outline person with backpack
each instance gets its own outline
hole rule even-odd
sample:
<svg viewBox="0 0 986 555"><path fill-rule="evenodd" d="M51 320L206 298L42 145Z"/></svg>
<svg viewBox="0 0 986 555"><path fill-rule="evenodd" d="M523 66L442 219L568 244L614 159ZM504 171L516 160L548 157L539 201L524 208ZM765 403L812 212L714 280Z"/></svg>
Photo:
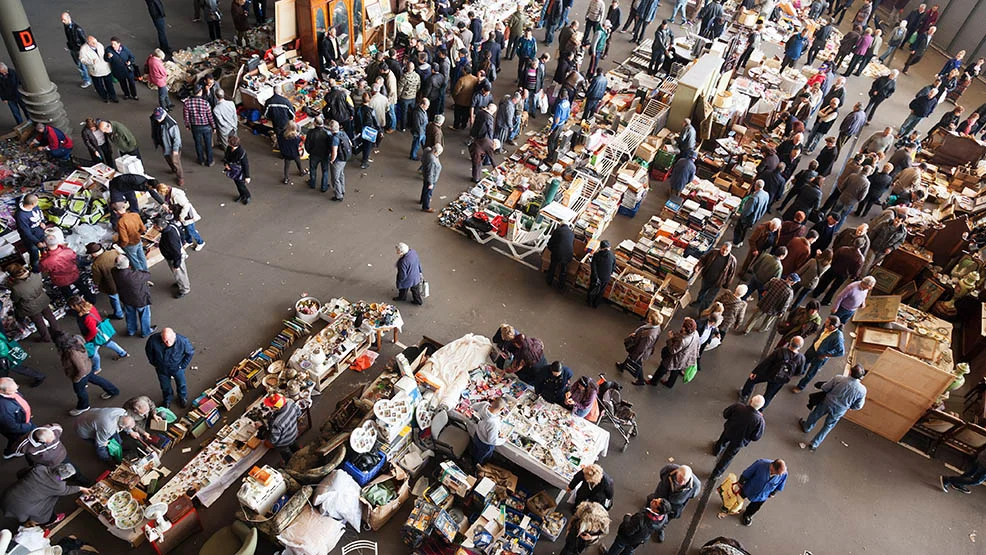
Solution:
<svg viewBox="0 0 986 555"><path fill-rule="evenodd" d="M806 362L805 356L799 352L804 342L802 336L794 336L784 346L778 347L755 367L744 384L739 395L741 400L745 400L749 398L757 384L766 383L766 390L763 396L763 405L758 409L762 412L767 407L775 395L790 381L793 376L801 374Z"/></svg>
<svg viewBox="0 0 986 555"><path fill-rule="evenodd" d="M643 545L652 534L657 534L663 539L664 529L670 519L671 504L665 499L659 498L651 499L645 508L632 515L627 513L619 527L617 535L613 543L605 553L609 555L632 555L636 549Z"/></svg>
<svg viewBox="0 0 986 555"><path fill-rule="evenodd" d="M342 202L345 192L345 175L344 171L346 163L352 156L352 143L348 135L340 131L339 123L333 120L329 123L330 135L330 171L334 194L331 201Z"/></svg>
<svg viewBox="0 0 986 555"><path fill-rule="evenodd" d="M725 420L722 433L713 445L712 454L718 459L709 478L713 481L723 473L740 450L751 443L759 440L763 435L765 427L765 422L761 412L765 400L763 396L757 395L750 398L749 402L737 402L730 405L723 411L722 415Z"/></svg>
<svg viewBox="0 0 986 555"><path fill-rule="evenodd" d="M183 249L183 233L180 226L171 214L162 214L154 219L154 226L160 233L159 247L162 255L173 273L177 290L174 296L176 299L184 297L190 292L189 276L185 262L186 254Z"/></svg>
<svg viewBox="0 0 986 555"><path fill-rule="evenodd" d="M223 162L225 175L233 180L238 192L238 197L233 200L236 202L241 202L245 205L249 204L251 197L250 191L245 187L250 181L249 163L247 154L245 149L241 146L239 137L235 136L231 136L228 140L228 145L226 149Z"/></svg>

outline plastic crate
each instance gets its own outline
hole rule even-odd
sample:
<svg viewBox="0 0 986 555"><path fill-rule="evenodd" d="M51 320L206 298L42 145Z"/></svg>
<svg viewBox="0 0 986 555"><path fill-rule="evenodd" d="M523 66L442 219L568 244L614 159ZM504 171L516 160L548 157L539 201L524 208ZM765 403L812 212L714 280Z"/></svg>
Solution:
<svg viewBox="0 0 986 555"><path fill-rule="evenodd" d="M670 169L664 170L660 170L656 168L652 168L650 171L650 176L651 180L658 181L666 181L670 175L671 171Z"/></svg>
<svg viewBox="0 0 986 555"><path fill-rule="evenodd" d="M347 460L342 464L342 469L353 477L356 482L362 487L366 486L370 482L379 474L386 463L386 455L381 451L376 451L381 458L377 465L365 472L361 471L355 467L351 461Z"/></svg>
<svg viewBox="0 0 986 555"><path fill-rule="evenodd" d="M620 215L626 216L632 218L636 215L640 208L642 204L643 200L637 202L635 206L631 209L623 206L620 206L617 212Z"/></svg>

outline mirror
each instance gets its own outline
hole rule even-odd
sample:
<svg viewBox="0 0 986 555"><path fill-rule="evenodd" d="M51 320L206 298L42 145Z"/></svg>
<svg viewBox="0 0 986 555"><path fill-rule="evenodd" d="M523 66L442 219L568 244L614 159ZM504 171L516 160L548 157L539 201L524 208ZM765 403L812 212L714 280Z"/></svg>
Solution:
<svg viewBox="0 0 986 555"><path fill-rule="evenodd" d="M315 27L316 33L320 34L324 34L327 29L326 17L324 8L320 7L316 9L315 18Z"/></svg>
<svg viewBox="0 0 986 555"><path fill-rule="evenodd" d="M336 31L341 52L347 55L350 51L350 36L349 32L350 24L348 7L344 1L339 0L333 5L332 16L332 24Z"/></svg>
<svg viewBox="0 0 986 555"><path fill-rule="evenodd" d="M354 0L353 5L353 27L355 51L359 56L363 51L363 0Z"/></svg>

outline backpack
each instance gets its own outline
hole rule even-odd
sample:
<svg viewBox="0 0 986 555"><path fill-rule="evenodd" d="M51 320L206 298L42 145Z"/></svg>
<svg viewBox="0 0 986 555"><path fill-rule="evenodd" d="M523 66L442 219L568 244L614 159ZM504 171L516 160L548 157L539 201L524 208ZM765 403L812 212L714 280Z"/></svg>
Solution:
<svg viewBox="0 0 986 555"><path fill-rule="evenodd" d="M338 132L337 136L339 140L339 151L337 154L337 159L341 161L348 161L352 156L352 144L348 136L345 132Z"/></svg>

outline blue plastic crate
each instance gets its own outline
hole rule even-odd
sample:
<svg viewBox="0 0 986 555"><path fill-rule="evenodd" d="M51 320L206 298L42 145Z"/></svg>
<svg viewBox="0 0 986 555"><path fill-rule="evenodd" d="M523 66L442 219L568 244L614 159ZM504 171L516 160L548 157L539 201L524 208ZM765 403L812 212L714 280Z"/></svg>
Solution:
<svg viewBox="0 0 986 555"><path fill-rule="evenodd" d="M363 472L356 468L351 461L347 460L342 464L342 469L352 476L357 483L362 487L366 486L372 480L377 477L386 463L386 455L381 451L376 452L381 458L377 465L368 471Z"/></svg>

